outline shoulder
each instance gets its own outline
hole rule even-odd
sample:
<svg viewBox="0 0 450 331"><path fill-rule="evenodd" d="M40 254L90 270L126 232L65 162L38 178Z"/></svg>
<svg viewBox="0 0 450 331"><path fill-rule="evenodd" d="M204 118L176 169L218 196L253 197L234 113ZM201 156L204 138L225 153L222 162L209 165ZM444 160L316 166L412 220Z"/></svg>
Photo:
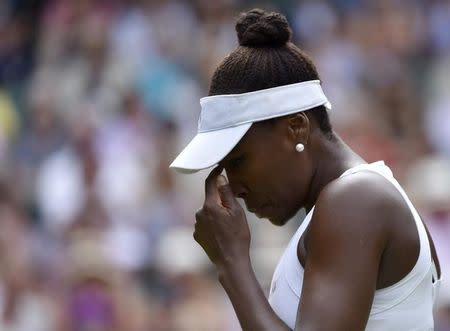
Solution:
<svg viewBox="0 0 450 331"><path fill-rule="evenodd" d="M316 204L315 213L320 212L331 212L336 216L351 218L365 216L364 219L371 219L376 218L380 223L382 219L390 218L394 214L401 211L405 206L404 200L400 193L394 185L381 175L370 171L362 171L346 176L337 179L328 184L319 195Z"/></svg>
<svg viewBox="0 0 450 331"><path fill-rule="evenodd" d="M310 231L312 237L321 236L328 234L336 239L342 236L344 240L350 238L375 241L382 246L386 241L392 225L392 221L405 212L404 202L398 190L386 179L381 175L368 171L362 171L354 174L338 178L327 185L322 191L317 199Z"/></svg>
<svg viewBox="0 0 450 331"><path fill-rule="evenodd" d="M304 275L299 312L299 319L303 325L327 325L327 329L347 330L352 329L363 329L369 315L380 272L380 265L389 240L389 216L397 209L398 193L391 183L380 175L365 170L357 173L334 180L323 189L316 202L314 211L305 237L307 254L304 266ZM325 313L327 318L317 318L317 310Z"/></svg>

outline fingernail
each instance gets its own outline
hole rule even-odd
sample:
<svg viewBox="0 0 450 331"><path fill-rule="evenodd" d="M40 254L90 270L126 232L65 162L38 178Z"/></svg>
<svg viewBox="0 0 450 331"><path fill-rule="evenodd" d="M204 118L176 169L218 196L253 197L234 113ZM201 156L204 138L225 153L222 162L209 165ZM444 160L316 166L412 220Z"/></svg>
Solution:
<svg viewBox="0 0 450 331"><path fill-rule="evenodd" d="M222 186L227 185L227 180L223 175L219 175L217 179L218 186Z"/></svg>

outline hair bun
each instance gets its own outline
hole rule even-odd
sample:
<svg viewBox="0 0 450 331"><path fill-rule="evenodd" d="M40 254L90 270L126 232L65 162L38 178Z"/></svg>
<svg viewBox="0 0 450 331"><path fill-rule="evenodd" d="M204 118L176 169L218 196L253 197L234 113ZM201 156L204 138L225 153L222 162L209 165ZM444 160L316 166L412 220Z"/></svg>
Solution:
<svg viewBox="0 0 450 331"><path fill-rule="evenodd" d="M240 46L257 47L274 47L281 46L290 41L292 32L285 16L279 13L273 12L269 12L259 9L253 9L247 12L241 13L235 26L237 33Z"/></svg>

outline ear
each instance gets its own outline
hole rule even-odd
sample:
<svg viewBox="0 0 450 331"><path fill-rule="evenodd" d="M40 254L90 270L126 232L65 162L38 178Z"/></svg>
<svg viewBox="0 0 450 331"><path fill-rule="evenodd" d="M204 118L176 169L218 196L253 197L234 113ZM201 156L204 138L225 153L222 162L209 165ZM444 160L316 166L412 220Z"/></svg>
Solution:
<svg viewBox="0 0 450 331"><path fill-rule="evenodd" d="M288 138L295 144L300 143L307 144L309 139L310 131L310 122L308 117L305 113L301 112L292 115L287 118L287 130Z"/></svg>

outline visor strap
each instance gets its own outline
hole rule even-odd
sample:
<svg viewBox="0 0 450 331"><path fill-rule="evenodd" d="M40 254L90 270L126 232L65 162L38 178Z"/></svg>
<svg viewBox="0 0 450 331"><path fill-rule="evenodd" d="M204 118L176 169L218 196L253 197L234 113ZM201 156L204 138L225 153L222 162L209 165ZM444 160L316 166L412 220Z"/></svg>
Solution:
<svg viewBox="0 0 450 331"><path fill-rule="evenodd" d="M198 133L218 130L243 124L256 122L304 111L323 105L327 110L331 110L331 105L324 93L319 80L313 80L240 94L224 95L219 95L202 98L200 102L202 108L198 124Z"/></svg>

